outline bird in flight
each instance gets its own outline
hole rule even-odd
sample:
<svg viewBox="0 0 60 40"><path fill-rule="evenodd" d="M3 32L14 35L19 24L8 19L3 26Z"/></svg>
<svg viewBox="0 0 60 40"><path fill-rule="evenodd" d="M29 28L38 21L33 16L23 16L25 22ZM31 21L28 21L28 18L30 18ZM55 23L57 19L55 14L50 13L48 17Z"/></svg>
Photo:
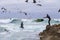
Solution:
<svg viewBox="0 0 60 40"><path fill-rule="evenodd" d="M22 12L26 15L28 14L26 12Z"/></svg>
<svg viewBox="0 0 60 40"><path fill-rule="evenodd" d="M36 0L33 0L33 3L36 3ZM24 1L27 2L28 2L28 0Z"/></svg>
<svg viewBox="0 0 60 40"><path fill-rule="evenodd" d="M1 9L2 10L6 10L3 6Z"/></svg>
<svg viewBox="0 0 60 40"><path fill-rule="evenodd" d="M27 13L22 11L19 12L22 13L25 15L27 15Z"/></svg>
<svg viewBox="0 0 60 40"><path fill-rule="evenodd" d="M60 9L57 11L60 12Z"/></svg>
<svg viewBox="0 0 60 40"><path fill-rule="evenodd" d="M3 7L1 9L3 13L6 12L7 9Z"/></svg>

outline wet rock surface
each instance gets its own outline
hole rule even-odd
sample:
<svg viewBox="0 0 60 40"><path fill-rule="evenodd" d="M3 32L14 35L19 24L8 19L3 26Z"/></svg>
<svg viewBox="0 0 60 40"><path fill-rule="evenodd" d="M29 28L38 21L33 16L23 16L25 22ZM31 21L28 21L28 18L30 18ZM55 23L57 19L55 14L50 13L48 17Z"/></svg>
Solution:
<svg viewBox="0 0 60 40"><path fill-rule="evenodd" d="M60 40L60 24L56 25L56 24L51 26L47 25L45 30L44 31L39 33L40 39L41 40Z"/></svg>

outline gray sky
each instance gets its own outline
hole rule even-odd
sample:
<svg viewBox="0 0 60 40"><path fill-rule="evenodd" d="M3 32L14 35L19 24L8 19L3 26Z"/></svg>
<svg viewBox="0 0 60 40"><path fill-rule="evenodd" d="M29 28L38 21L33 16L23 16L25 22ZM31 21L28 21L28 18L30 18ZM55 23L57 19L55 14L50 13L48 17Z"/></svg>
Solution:
<svg viewBox="0 0 60 40"><path fill-rule="evenodd" d="M47 15L45 14L49 14L51 17L52 18L60 18L60 13L58 13L58 9L60 9L60 0L41 0L37 0L37 2L38 3L34 4L33 5L32 0L29 0L29 3L25 3L25 0L0 0L0 8L5 7L7 10L7 12L3 13L1 9L0 10L0 18L43 18L43 17ZM22 13L20 13L20 11L28 13L28 16L26 16ZM36 4L42 4L42 6L37 6ZM40 1L40 3L38 2Z"/></svg>

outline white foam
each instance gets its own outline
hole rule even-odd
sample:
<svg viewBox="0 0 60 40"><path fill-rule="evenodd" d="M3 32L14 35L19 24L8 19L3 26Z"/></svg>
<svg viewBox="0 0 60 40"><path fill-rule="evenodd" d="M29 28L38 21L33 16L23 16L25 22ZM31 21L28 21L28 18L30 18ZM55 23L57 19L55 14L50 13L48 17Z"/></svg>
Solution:
<svg viewBox="0 0 60 40"><path fill-rule="evenodd" d="M56 21L60 21L60 19L53 19Z"/></svg>
<svg viewBox="0 0 60 40"><path fill-rule="evenodd" d="M34 20L30 19L21 19L21 21L23 21L30 22Z"/></svg>
<svg viewBox="0 0 60 40"><path fill-rule="evenodd" d="M0 19L0 23L9 23L14 19Z"/></svg>

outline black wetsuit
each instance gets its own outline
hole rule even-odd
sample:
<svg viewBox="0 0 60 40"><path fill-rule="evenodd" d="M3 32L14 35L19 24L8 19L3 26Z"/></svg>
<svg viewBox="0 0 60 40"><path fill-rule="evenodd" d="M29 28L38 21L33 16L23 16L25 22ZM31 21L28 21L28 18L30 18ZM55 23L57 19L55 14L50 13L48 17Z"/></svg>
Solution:
<svg viewBox="0 0 60 40"><path fill-rule="evenodd" d="M36 0L33 0L33 3L36 3ZM28 2L28 0L24 1L27 2Z"/></svg>
<svg viewBox="0 0 60 40"><path fill-rule="evenodd" d="M48 16L48 13L46 17L49 19L48 21L49 26L50 24L51 19L49 15Z"/></svg>
<svg viewBox="0 0 60 40"><path fill-rule="evenodd" d="M21 22L21 28L25 28L23 26L23 22Z"/></svg>

